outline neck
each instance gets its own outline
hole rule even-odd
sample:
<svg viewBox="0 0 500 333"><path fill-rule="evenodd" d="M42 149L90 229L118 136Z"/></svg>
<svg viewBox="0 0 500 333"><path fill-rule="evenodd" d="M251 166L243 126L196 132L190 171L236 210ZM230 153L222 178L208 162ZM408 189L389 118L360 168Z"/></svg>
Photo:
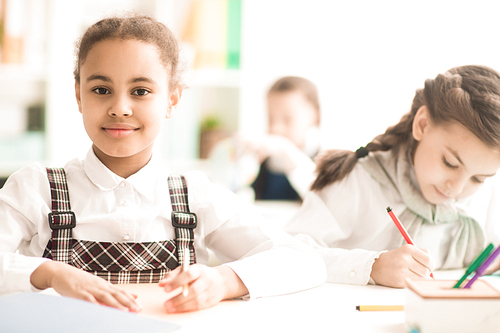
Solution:
<svg viewBox="0 0 500 333"><path fill-rule="evenodd" d="M146 149L138 153L131 156L121 157L116 157L108 155L103 152L93 144L93 150L98 159L110 170L117 175L123 178L127 178L132 175L136 173L146 165L150 160L152 156L152 152L151 149Z"/></svg>

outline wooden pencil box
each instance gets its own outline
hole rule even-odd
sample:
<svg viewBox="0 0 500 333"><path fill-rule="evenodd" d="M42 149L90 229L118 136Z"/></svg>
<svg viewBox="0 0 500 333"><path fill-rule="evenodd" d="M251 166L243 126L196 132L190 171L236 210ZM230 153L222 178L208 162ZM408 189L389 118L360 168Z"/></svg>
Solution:
<svg viewBox="0 0 500 333"><path fill-rule="evenodd" d="M457 281L453 280L433 280L421 278L411 278L406 280L405 297L405 321L411 328L420 333L441 333L445 332L462 333L479 332L483 333L490 332L500 332L500 292L485 281L478 279L469 289L453 288ZM466 280L463 285L467 284Z"/></svg>

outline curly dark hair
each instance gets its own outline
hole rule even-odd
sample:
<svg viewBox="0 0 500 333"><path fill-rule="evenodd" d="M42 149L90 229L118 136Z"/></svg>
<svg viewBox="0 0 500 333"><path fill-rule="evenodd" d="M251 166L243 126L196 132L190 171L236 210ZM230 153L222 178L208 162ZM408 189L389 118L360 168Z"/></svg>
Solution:
<svg viewBox="0 0 500 333"><path fill-rule="evenodd" d="M89 52L96 43L108 39L131 39L145 42L156 46L158 50L162 63L169 72L170 88L181 85L181 71L179 63L179 46L177 40L172 32L163 24L148 16L134 15L122 17L112 17L103 19L97 22L88 28L76 45L76 60L74 74L75 82L80 83L80 66L84 63Z"/></svg>

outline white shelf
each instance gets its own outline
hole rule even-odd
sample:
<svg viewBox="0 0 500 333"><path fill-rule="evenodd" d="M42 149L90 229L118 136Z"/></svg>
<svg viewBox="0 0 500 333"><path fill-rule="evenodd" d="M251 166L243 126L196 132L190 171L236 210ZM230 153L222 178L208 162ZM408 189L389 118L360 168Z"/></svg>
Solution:
<svg viewBox="0 0 500 333"><path fill-rule="evenodd" d="M227 87L240 88L240 70L220 69L192 69L187 72L185 77L187 85L190 87Z"/></svg>
<svg viewBox="0 0 500 333"><path fill-rule="evenodd" d="M46 71L42 68L33 67L22 64L0 64L0 81L5 82L20 82L18 81L27 82L44 82L47 78Z"/></svg>

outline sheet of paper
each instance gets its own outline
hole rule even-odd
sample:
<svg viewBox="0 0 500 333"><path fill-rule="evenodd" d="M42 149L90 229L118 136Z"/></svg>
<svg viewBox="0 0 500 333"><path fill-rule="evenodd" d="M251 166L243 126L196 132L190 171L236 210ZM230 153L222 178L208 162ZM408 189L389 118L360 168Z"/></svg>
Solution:
<svg viewBox="0 0 500 333"><path fill-rule="evenodd" d="M49 295L34 293L17 293L0 297L0 324L2 332L36 332L40 333L51 332L91 332L95 333L106 332L131 332L135 333L140 332L156 333L171 332L181 327L168 322L126 312L105 306L93 304L88 302L67 297Z"/></svg>

